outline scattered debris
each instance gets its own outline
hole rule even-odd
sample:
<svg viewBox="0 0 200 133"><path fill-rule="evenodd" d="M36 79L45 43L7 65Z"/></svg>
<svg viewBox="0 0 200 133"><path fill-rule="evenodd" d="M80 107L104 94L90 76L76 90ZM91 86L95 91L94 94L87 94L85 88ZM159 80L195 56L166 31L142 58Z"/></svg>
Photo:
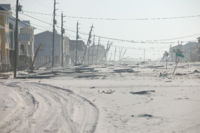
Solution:
<svg viewBox="0 0 200 133"><path fill-rule="evenodd" d="M200 71L196 70L195 69L192 73L192 74L196 73L200 73Z"/></svg>
<svg viewBox="0 0 200 133"><path fill-rule="evenodd" d="M91 87L89 88L91 89L95 89L97 87L93 86Z"/></svg>
<svg viewBox="0 0 200 133"><path fill-rule="evenodd" d="M188 74L184 73L176 73L175 75L179 76L186 75Z"/></svg>
<svg viewBox="0 0 200 133"><path fill-rule="evenodd" d="M130 92L131 94L142 95L148 95L155 92L155 90L148 90L146 91L142 91L134 92Z"/></svg>
<svg viewBox="0 0 200 133"><path fill-rule="evenodd" d="M54 75L30 75L28 76L18 76L17 79L48 79L52 77L54 77Z"/></svg>
<svg viewBox="0 0 200 133"><path fill-rule="evenodd" d="M161 73L160 72L159 77L167 77L168 75L168 73L164 72L165 73Z"/></svg>
<svg viewBox="0 0 200 133"><path fill-rule="evenodd" d="M86 67L77 67L76 69L75 67L75 72L79 73L88 72L94 72L94 68Z"/></svg>
<svg viewBox="0 0 200 133"><path fill-rule="evenodd" d="M134 72L133 69L128 68L126 69L117 69L113 70L114 72L119 73L133 73Z"/></svg>
<svg viewBox="0 0 200 133"><path fill-rule="evenodd" d="M130 65L125 63L123 64L119 64L122 66L126 66Z"/></svg>
<svg viewBox="0 0 200 133"><path fill-rule="evenodd" d="M162 65L153 66L155 65L150 65L146 67L149 68L153 68L151 69L156 68L164 68L164 66Z"/></svg>
<svg viewBox="0 0 200 133"><path fill-rule="evenodd" d="M178 97L180 98L176 98L176 100L188 100L190 98L186 97Z"/></svg>
<svg viewBox="0 0 200 133"><path fill-rule="evenodd" d="M102 75L90 74L86 74L82 75L79 75L74 78L91 78L102 77Z"/></svg>
<svg viewBox="0 0 200 133"><path fill-rule="evenodd" d="M137 65L133 65L128 67L134 68L138 68L138 66Z"/></svg>
<svg viewBox="0 0 200 133"><path fill-rule="evenodd" d="M153 115L149 114L141 114L137 116L139 117L143 117L149 119L153 117Z"/></svg>
<svg viewBox="0 0 200 133"><path fill-rule="evenodd" d="M8 79L9 77L9 75L7 74L0 74L0 79Z"/></svg>
<svg viewBox="0 0 200 133"><path fill-rule="evenodd" d="M170 80L166 80L168 81L164 81L167 82L173 82Z"/></svg>
<svg viewBox="0 0 200 133"><path fill-rule="evenodd" d="M104 91L105 90L101 91L97 91L100 93L108 94L112 94L116 91L114 90L111 89Z"/></svg>

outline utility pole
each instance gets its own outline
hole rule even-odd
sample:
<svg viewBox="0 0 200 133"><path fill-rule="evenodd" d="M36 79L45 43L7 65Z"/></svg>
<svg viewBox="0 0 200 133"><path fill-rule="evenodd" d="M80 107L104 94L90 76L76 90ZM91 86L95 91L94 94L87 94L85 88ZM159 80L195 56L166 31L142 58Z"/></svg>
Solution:
<svg viewBox="0 0 200 133"><path fill-rule="evenodd" d="M92 54L92 64L93 66L94 53L95 48L94 50L95 47L95 34L93 37L93 41Z"/></svg>
<svg viewBox="0 0 200 133"><path fill-rule="evenodd" d="M64 53L63 48L63 34L65 33L65 29L63 27L63 13L61 13L61 65L63 68L63 51Z"/></svg>
<svg viewBox="0 0 200 133"><path fill-rule="evenodd" d="M109 51L112 44L113 43L111 43L108 41L105 54L105 60L107 64L107 56Z"/></svg>
<svg viewBox="0 0 200 133"><path fill-rule="evenodd" d="M86 63L86 56L89 46L89 45L91 42L91 38L93 26L92 24L90 31L89 32L89 36L88 37L86 49L84 50L83 61L81 62L85 61Z"/></svg>
<svg viewBox="0 0 200 133"><path fill-rule="evenodd" d="M98 59L99 61L98 55L99 57L98 53L99 53L100 42L100 38L99 36L97 48L97 53L96 64L98 64Z"/></svg>
<svg viewBox="0 0 200 133"><path fill-rule="evenodd" d="M91 40L90 41L90 43L88 43L88 65L90 65L90 46ZM88 39L92 39L91 38L92 34L91 35L92 31L93 27L94 28L92 24L92 26L89 34L89 38Z"/></svg>
<svg viewBox="0 0 200 133"><path fill-rule="evenodd" d="M56 12L56 0L54 0L54 4L53 13L53 33L52 46L52 69L53 71L54 63L54 53L55 39L55 32L56 18L55 20Z"/></svg>
<svg viewBox="0 0 200 133"><path fill-rule="evenodd" d="M77 61L78 60L77 57L78 59L77 55L78 57L77 53L78 55L77 50L77 45L79 37L79 23L77 21L76 32L76 40L75 53L75 65L77 65Z"/></svg>
<svg viewBox="0 0 200 133"><path fill-rule="evenodd" d="M15 43L14 58L14 78L16 78L17 68L18 53L18 13L19 9L18 11L19 5L19 0L16 0L16 14L15 29Z"/></svg>

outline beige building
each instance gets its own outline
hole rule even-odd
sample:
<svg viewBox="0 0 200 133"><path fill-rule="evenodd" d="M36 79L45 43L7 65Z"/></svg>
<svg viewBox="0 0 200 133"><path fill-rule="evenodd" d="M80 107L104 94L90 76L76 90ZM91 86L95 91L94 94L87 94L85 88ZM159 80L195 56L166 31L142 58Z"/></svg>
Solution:
<svg viewBox="0 0 200 133"><path fill-rule="evenodd" d="M7 71L9 69L10 65L9 48L10 47L9 44L9 25L8 20L11 15L11 10L10 12L11 8L10 5L4 4L0 4L0 71Z"/></svg>
<svg viewBox="0 0 200 133"><path fill-rule="evenodd" d="M13 17L11 13L11 9L10 4L0 4L0 71L5 71L10 70L13 68L14 60L14 46L15 42L14 38L15 34L15 24L16 18ZM29 66L34 55L34 28L31 26L29 21L18 21L18 25L19 29L18 36L19 40L18 41L19 46L18 47L18 67L23 67L22 69L27 67Z"/></svg>

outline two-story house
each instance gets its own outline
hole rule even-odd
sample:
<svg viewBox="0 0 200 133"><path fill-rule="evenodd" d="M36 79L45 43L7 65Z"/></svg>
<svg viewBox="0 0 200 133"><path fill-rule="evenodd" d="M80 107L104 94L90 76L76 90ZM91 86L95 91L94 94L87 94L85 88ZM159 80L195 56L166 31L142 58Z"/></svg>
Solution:
<svg viewBox="0 0 200 133"><path fill-rule="evenodd" d="M9 25L8 20L11 15L11 8L9 4L0 4L0 71L6 71L8 70L10 66L9 49Z"/></svg>
<svg viewBox="0 0 200 133"><path fill-rule="evenodd" d="M32 60L34 56L34 27L32 26L31 25L29 21L21 21L21 19L18 23L19 32L18 33L18 68L22 68L20 69L27 68L29 66L30 66ZM11 56L10 59L11 66L13 66L14 45L14 37L15 31L14 33L15 25L16 18L12 17L9 17L9 31L10 47L10 51L9 51Z"/></svg>

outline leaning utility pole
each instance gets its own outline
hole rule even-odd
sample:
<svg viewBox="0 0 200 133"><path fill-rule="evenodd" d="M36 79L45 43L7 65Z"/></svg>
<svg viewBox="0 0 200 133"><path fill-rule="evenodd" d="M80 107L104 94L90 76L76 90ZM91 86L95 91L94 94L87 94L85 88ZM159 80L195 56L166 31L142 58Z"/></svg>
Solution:
<svg viewBox="0 0 200 133"><path fill-rule="evenodd" d="M110 44L109 40L106 47L105 56L105 60L107 64L107 56L109 51L112 44L111 42Z"/></svg>
<svg viewBox="0 0 200 133"><path fill-rule="evenodd" d="M91 43L91 39L92 29L94 28L92 24L90 31L89 30L89 34L87 42L86 49L84 50L83 61L81 62L85 61L86 63L86 55L89 48L89 44Z"/></svg>
<svg viewBox="0 0 200 133"><path fill-rule="evenodd" d="M64 53L63 48L63 35L65 32L64 28L63 27L63 13L61 13L61 65L63 68L63 51Z"/></svg>
<svg viewBox="0 0 200 133"><path fill-rule="evenodd" d="M55 32L56 18L55 20L56 12L56 0L54 0L54 4L53 13L53 33L52 46L52 70L54 66L54 53L55 39Z"/></svg>
<svg viewBox="0 0 200 133"><path fill-rule="evenodd" d="M14 78L16 78L17 67L18 53L18 13L19 9L18 11L19 7L19 0L16 0L16 14L15 29L15 43L14 58Z"/></svg>
<svg viewBox="0 0 200 133"><path fill-rule="evenodd" d="M77 43L79 42L77 42L79 38L79 23L77 21L76 34L76 40L75 53L76 51L75 56L75 65L77 65L77 61L78 60L77 57L78 59L77 55L78 57L77 53L78 55L77 50Z"/></svg>
<svg viewBox="0 0 200 133"><path fill-rule="evenodd" d="M98 55L99 57L98 53L99 54L100 40L100 36L98 40L97 51L96 64L98 64L98 59L99 61Z"/></svg>
<svg viewBox="0 0 200 133"><path fill-rule="evenodd" d="M91 40L90 40L92 35L92 31L94 27L93 28L93 24L91 28L89 35L88 42L87 46L88 45L87 51L88 57L88 65L90 65L90 46Z"/></svg>
<svg viewBox="0 0 200 133"><path fill-rule="evenodd" d="M92 49L92 66L93 64L94 55L95 45L95 34L93 37L93 45L91 51Z"/></svg>

